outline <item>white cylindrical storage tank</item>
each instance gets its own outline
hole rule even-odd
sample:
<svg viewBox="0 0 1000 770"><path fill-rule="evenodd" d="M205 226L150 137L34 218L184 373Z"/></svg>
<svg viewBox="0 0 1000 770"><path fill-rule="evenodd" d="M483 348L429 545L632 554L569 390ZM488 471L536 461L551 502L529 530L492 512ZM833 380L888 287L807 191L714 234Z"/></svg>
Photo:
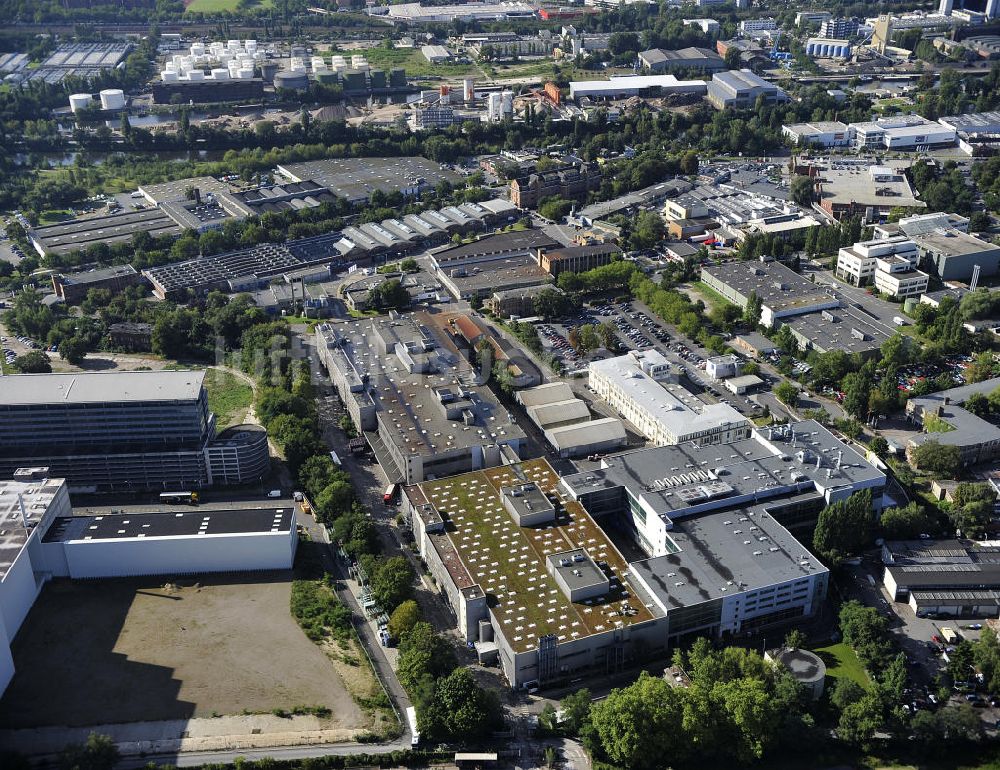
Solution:
<svg viewBox="0 0 1000 770"><path fill-rule="evenodd" d="M254 75L254 68L242 68L238 70L238 75L237 75L239 79L252 79Z"/></svg>
<svg viewBox="0 0 1000 770"><path fill-rule="evenodd" d="M233 51L242 49L242 45L240 40L236 39L231 39L227 41L227 48L231 51Z"/></svg>
<svg viewBox="0 0 1000 770"><path fill-rule="evenodd" d="M72 111L76 112L82 109L89 107L92 101L92 96L88 94L79 93L70 95L69 100L69 104Z"/></svg>
<svg viewBox="0 0 1000 770"><path fill-rule="evenodd" d="M192 69L188 74L188 81L201 81L205 80L205 76L203 71L199 69Z"/></svg>
<svg viewBox="0 0 1000 770"><path fill-rule="evenodd" d="M244 42L244 46L247 53L252 54L257 51L257 40L249 39Z"/></svg>
<svg viewBox="0 0 1000 770"><path fill-rule="evenodd" d="M474 90L474 80L470 78L463 79L463 100L466 102L473 102L475 97Z"/></svg>
<svg viewBox="0 0 1000 770"><path fill-rule="evenodd" d="M120 89L105 89L100 92L100 99L103 110L119 110L126 108L126 102L124 92Z"/></svg>
<svg viewBox="0 0 1000 770"><path fill-rule="evenodd" d="M358 68L361 64L366 63L365 56L356 54L351 56L351 64L352 68Z"/></svg>
<svg viewBox="0 0 1000 770"><path fill-rule="evenodd" d="M311 67L313 71L326 69L326 63L321 56L313 56L311 59Z"/></svg>
<svg viewBox="0 0 1000 770"><path fill-rule="evenodd" d="M228 80L230 76L229 70L226 68L213 68L211 72L211 79L216 80Z"/></svg>
<svg viewBox="0 0 1000 770"><path fill-rule="evenodd" d="M193 43L190 48L190 52L192 56L201 56L205 54L205 47L203 43Z"/></svg>
<svg viewBox="0 0 1000 770"><path fill-rule="evenodd" d="M178 72L174 71L164 70L161 74L161 80L164 82L177 82L179 78Z"/></svg>
<svg viewBox="0 0 1000 770"><path fill-rule="evenodd" d="M502 92L501 101L501 112L506 116L513 115L513 93L509 91Z"/></svg>
<svg viewBox="0 0 1000 770"><path fill-rule="evenodd" d="M346 66L346 58L342 55L332 55L332 61L333 65L341 65Z"/></svg>

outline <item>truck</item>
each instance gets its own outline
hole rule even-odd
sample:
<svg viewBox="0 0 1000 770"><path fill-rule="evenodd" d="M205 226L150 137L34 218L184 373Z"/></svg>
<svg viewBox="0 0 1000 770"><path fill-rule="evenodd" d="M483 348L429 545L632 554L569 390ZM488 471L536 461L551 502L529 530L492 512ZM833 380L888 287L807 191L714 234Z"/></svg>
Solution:
<svg viewBox="0 0 1000 770"><path fill-rule="evenodd" d="M181 491L177 492L168 492L159 494L159 502L169 504L177 504L184 503L192 505L197 505L199 497L197 492L187 491Z"/></svg>
<svg viewBox="0 0 1000 770"><path fill-rule="evenodd" d="M406 708L406 712L405 713L408 726L411 736L411 748L418 748L420 740L420 736L417 724L416 712L415 707L411 706Z"/></svg>
<svg viewBox="0 0 1000 770"><path fill-rule="evenodd" d="M959 641L959 637L955 630L950 627L943 627L940 629L942 637L947 644L951 645L955 644Z"/></svg>
<svg viewBox="0 0 1000 770"><path fill-rule="evenodd" d="M391 505L395 502L399 489L399 484L393 483L388 486L385 491L383 497L383 501L386 506Z"/></svg>
<svg viewBox="0 0 1000 770"><path fill-rule="evenodd" d="M908 325L909 322L904 318L900 316L894 316L892 320L895 325L899 326L903 326Z"/></svg>

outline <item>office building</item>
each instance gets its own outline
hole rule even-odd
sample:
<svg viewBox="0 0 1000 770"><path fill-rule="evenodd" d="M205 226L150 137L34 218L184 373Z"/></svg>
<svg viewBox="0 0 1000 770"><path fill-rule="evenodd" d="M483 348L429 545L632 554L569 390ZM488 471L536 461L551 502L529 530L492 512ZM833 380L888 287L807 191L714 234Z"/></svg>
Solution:
<svg viewBox="0 0 1000 770"><path fill-rule="evenodd" d="M49 476L49 468L19 468L11 481L0 481L0 695L16 673L10 645L45 583L52 578L93 579L156 575L172 576L213 572L241 572L263 570L291 570L298 540L294 505L214 511L209 505L184 512L167 511L74 515L66 480Z"/></svg>
<svg viewBox="0 0 1000 770"><path fill-rule="evenodd" d="M215 417L208 408L204 371L137 371L129 372L18 375L0 378L0 419L6 428L0 440L0 477L9 477L19 466L48 467L76 491L90 492L198 489L216 484L245 484L259 480L268 470L268 448L265 431L250 425L242 433L216 436Z"/></svg>
<svg viewBox="0 0 1000 770"><path fill-rule="evenodd" d="M839 121L818 121L808 123L794 124L783 126L783 134L789 138L793 143L801 147L819 147L824 148L849 146L850 139L847 125Z"/></svg>
<svg viewBox="0 0 1000 770"><path fill-rule="evenodd" d="M736 355L722 355L712 357L707 359L705 370L707 375L715 379L723 379L735 376L739 374L741 367L741 361Z"/></svg>
<svg viewBox="0 0 1000 770"><path fill-rule="evenodd" d="M591 362L589 366L589 387L613 409L636 428L638 432L656 444L676 444L687 442L702 444L728 444L746 437L752 425L749 420L728 404L705 404L678 384L667 359L657 352L650 351L632 351L622 356Z"/></svg>
<svg viewBox="0 0 1000 770"><path fill-rule="evenodd" d="M895 208L924 209L927 205L916 196L903 170L909 163L900 168L890 164L872 166L870 162L839 158L813 162L807 171L814 181L819 205L831 219L839 220L853 216L860 216L864 222L876 222L886 218Z"/></svg>
<svg viewBox="0 0 1000 770"><path fill-rule="evenodd" d="M832 14L827 11L800 11L796 13L795 20L795 25L799 27L811 24L820 24L832 18Z"/></svg>
<svg viewBox="0 0 1000 770"><path fill-rule="evenodd" d="M559 197L568 199L583 200L587 197L588 193L599 189L602 179L602 172L596 164L581 163L547 171L532 173L524 177L513 179L510 184L510 199L514 206L524 209L535 209L543 199L550 197Z"/></svg>
<svg viewBox="0 0 1000 770"><path fill-rule="evenodd" d="M778 27L777 21L771 17L762 17L764 18L746 19L739 23L739 32L744 35L751 35L756 33L776 31Z"/></svg>
<svg viewBox="0 0 1000 770"><path fill-rule="evenodd" d="M441 477L499 465L504 452L516 456L525 435L486 387L477 384L477 374L454 346L445 345L419 316L400 317L394 313L387 317L322 324L316 327L316 341L321 363L329 373L355 425L367 434L386 473L394 480L412 484L430 477Z"/></svg>
<svg viewBox="0 0 1000 770"><path fill-rule="evenodd" d="M707 95L711 104L718 109L732 108L737 109L748 109L754 107L761 98L765 104L785 103L790 99L782 89L764 80L750 71L745 70L732 70L715 74L707 87Z"/></svg>
<svg viewBox="0 0 1000 770"><path fill-rule="evenodd" d="M860 23L857 19L840 17L838 18L829 18L821 22L818 38L850 40L858 35Z"/></svg>
<svg viewBox="0 0 1000 770"><path fill-rule="evenodd" d="M813 283L778 261L748 261L703 266L701 273L702 281L738 307L745 308L752 293L762 302L761 325L772 326L778 319L840 307L840 302L827 288Z"/></svg>
<svg viewBox="0 0 1000 770"><path fill-rule="evenodd" d="M718 21L708 18L703 18L699 19L683 19L683 26L695 26L700 28L705 35L714 36L720 32L721 26Z"/></svg>
<svg viewBox="0 0 1000 770"><path fill-rule="evenodd" d="M543 248L538 250L538 264L547 272L556 277L563 272L582 272L609 264L621 255L621 249L614 244L607 243L557 248Z"/></svg>
<svg viewBox="0 0 1000 770"><path fill-rule="evenodd" d="M838 277L856 286L860 286L877 283L876 273L880 268L879 259L890 266L898 261L905 262L911 269L915 267L919 259L916 244L904 235L899 235L891 237L875 239L856 243L849 247L844 247L839 250L836 271Z"/></svg>
<svg viewBox="0 0 1000 770"><path fill-rule="evenodd" d="M642 67L656 73L666 73L680 70L707 73L725 70L726 66L721 56L714 51L706 48L691 47L678 50L652 49L640 52L638 57Z"/></svg>
<svg viewBox="0 0 1000 770"><path fill-rule="evenodd" d="M863 150L921 150L955 145L956 139L956 130L917 115L902 115L883 118L861 123L853 123L848 126L853 146Z"/></svg>
<svg viewBox="0 0 1000 770"><path fill-rule="evenodd" d="M972 465L997 459L1000 455L1000 429L992 423L964 409L963 405L969 396L975 393L988 396L1000 386L1000 377L954 388L925 396L910 398L906 403L906 414L909 421L924 426L929 418L946 424L951 430L927 432L915 436L908 440L906 451L910 463L915 463L914 449L925 443L934 442L959 448L963 465Z"/></svg>

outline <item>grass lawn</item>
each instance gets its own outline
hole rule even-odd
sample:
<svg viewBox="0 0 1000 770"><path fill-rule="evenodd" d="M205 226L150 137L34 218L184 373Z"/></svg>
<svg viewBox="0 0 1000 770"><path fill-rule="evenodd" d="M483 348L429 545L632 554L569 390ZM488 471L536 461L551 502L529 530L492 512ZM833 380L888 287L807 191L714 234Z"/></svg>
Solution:
<svg viewBox="0 0 1000 770"><path fill-rule="evenodd" d="M928 415L924 418L923 425L928 432L935 433L943 433L955 430L955 428L944 420L934 415Z"/></svg>
<svg viewBox="0 0 1000 770"><path fill-rule="evenodd" d="M701 281L694 281L689 285L704 296L714 305L722 305L733 304L719 293Z"/></svg>
<svg viewBox="0 0 1000 770"><path fill-rule="evenodd" d="M840 643L812 650L822 658L827 668L827 677L842 677L851 679L861 686L867 689L871 683L867 673L851 648L844 643Z"/></svg>
<svg viewBox="0 0 1000 770"><path fill-rule="evenodd" d="M209 409L216 414L217 422L219 430L244 422L248 410L253 400L253 393L251 387L242 380L229 372L216 369L211 369L206 376L205 383L208 394L208 401Z"/></svg>
<svg viewBox="0 0 1000 770"><path fill-rule="evenodd" d="M39 224L44 225L64 221L71 218L73 216L69 210L65 209L54 209L50 210L47 210L39 214Z"/></svg>
<svg viewBox="0 0 1000 770"><path fill-rule="evenodd" d="M185 12L198 13L217 13L227 11L236 11L239 4L239 0L192 0L185 8ZM250 7L263 8L272 7L273 3L272 0L259 0Z"/></svg>
<svg viewBox="0 0 1000 770"><path fill-rule="evenodd" d="M408 76L413 77L427 76L460 77L467 75L473 77L482 77L475 64L430 64L418 48L408 49L404 48L388 49L378 46L370 49L349 51L331 50L330 54L341 54L347 57L353 54L361 54L365 56L372 69L390 70L394 68L403 68ZM204 0L194 0L199 2Z"/></svg>

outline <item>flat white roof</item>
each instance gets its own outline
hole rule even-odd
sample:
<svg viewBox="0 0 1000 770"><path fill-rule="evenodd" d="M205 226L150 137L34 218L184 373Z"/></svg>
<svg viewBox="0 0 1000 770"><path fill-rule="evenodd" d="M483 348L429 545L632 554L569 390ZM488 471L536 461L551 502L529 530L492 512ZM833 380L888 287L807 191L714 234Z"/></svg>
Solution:
<svg viewBox="0 0 1000 770"><path fill-rule="evenodd" d="M147 371L59 374L23 374L0 377L0 403L8 405L30 405L56 403L72 404L169 400L193 400L198 398L205 378L205 371Z"/></svg>

